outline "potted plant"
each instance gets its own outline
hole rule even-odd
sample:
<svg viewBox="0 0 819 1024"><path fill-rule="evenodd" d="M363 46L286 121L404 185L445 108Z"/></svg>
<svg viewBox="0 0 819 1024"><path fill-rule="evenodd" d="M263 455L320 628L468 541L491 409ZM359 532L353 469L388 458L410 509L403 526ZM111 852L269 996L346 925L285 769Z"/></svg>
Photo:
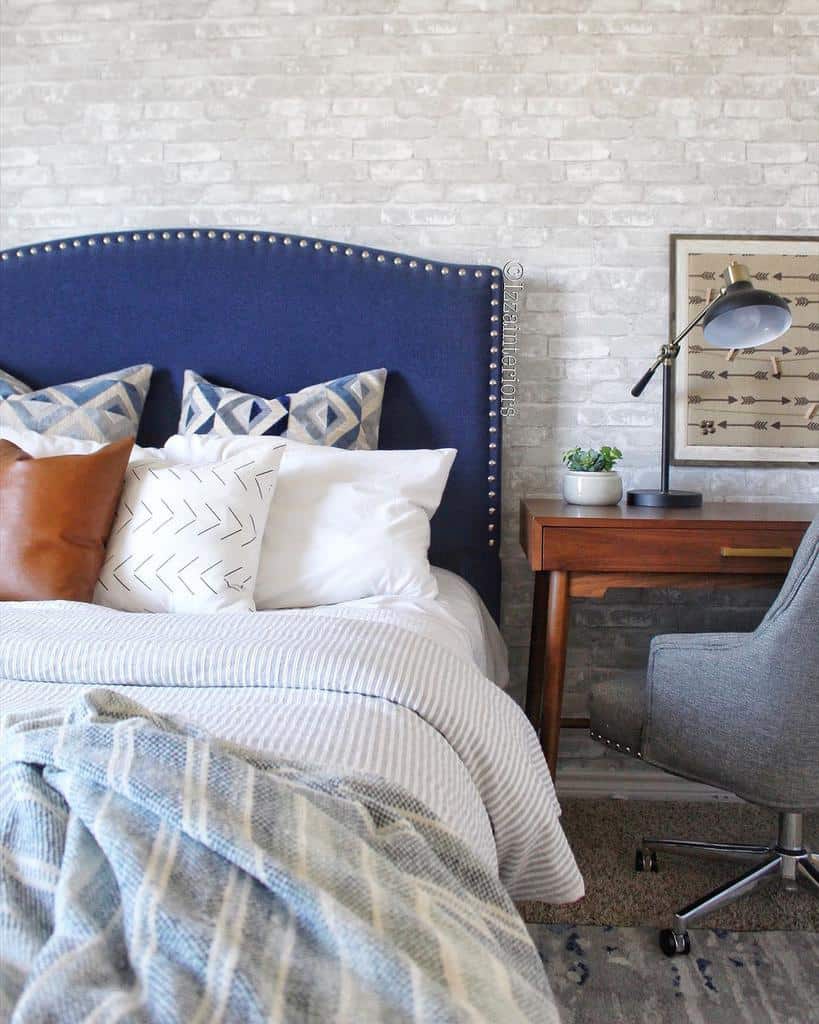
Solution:
<svg viewBox="0 0 819 1024"><path fill-rule="evenodd" d="M615 505L621 500L623 491L621 476L613 468L617 461L622 458L622 453L618 448L604 445L599 449L576 447L563 453L562 460L566 465L568 470L564 476L563 491L566 502L581 505Z"/></svg>

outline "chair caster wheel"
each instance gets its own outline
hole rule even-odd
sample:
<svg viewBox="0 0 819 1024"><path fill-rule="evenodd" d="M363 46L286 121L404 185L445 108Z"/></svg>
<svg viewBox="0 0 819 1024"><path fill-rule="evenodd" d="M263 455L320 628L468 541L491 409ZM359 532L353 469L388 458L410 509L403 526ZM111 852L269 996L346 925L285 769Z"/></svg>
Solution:
<svg viewBox="0 0 819 1024"><path fill-rule="evenodd" d="M655 851L645 851L638 849L635 856L635 872L651 871L656 873L658 870L658 865Z"/></svg>
<svg viewBox="0 0 819 1024"><path fill-rule="evenodd" d="M690 953L691 948L689 935L687 931L680 934L675 933L672 929L662 929L659 934L659 944L662 951L666 956L682 955Z"/></svg>

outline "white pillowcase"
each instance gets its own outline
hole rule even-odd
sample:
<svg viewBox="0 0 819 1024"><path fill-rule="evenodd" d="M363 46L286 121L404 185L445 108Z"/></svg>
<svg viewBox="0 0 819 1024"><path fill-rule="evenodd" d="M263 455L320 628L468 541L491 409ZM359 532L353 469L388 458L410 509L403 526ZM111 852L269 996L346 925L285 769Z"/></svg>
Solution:
<svg viewBox="0 0 819 1024"><path fill-rule="evenodd" d="M31 430L0 424L0 439L8 440L22 448L33 458L49 457L74 454L92 454L104 447L106 443L88 440L42 434ZM129 460L131 462L153 459L160 460L164 458L163 449L145 448L134 445Z"/></svg>
<svg viewBox="0 0 819 1024"><path fill-rule="evenodd" d="M322 606L377 595L399 595L409 597L435 597L438 588L429 566L430 520L438 507L456 454L454 449L411 451L353 451L304 444L288 440L264 537L255 592L257 609ZM228 456L239 438L222 439L196 435L170 437L164 450L175 460L194 463Z"/></svg>
<svg viewBox="0 0 819 1024"><path fill-rule="evenodd" d="M316 606L385 595L425 598L437 597L438 587L429 565L430 520L438 507L456 454L454 449L407 451L350 451L301 443L276 437L173 435L162 449L134 448L130 464L204 465L248 458L248 452L274 452L281 462L260 551L254 596L256 609ZM0 435L18 444L33 456L94 452L102 446L98 443L58 437L44 437L34 432L0 428ZM240 607L254 607L245 597Z"/></svg>
<svg viewBox="0 0 819 1024"><path fill-rule="evenodd" d="M231 457L190 465L166 459L131 462L126 472L123 491L94 596L95 603L126 611L192 613L254 610L254 592L263 537L284 446L282 441L251 442Z"/></svg>
<svg viewBox="0 0 819 1024"><path fill-rule="evenodd" d="M253 596L264 532L285 443L281 438L241 436L230 439L227 444L204 446L197 454L193 468L164 449L133 447L117 514L93 601L125 611L198 612L254 610ZM104 444L87 440L43 435L30 430L1 426L0 438L14 442L34 458L71 454L88 454L98 451Z"/></svg>

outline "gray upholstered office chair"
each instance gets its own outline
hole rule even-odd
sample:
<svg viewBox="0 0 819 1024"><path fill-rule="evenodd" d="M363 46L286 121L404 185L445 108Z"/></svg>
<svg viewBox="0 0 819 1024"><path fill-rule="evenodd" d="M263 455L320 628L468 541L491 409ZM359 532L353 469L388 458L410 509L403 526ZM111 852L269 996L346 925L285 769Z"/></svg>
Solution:
<svg viewBox="0 0 819 1024"><path fill-rule="evenodd" d="M637 856L637 866L656 869L656 850L753 862L747 872L674 914L671 927L660 932L660 947L669 955L690 951L687 928L704 916L774 879L792 887L799 881L819 896L819 856L804 848L803 813L819 809L819 517L806 532L778 598L753 634L658 635L652 642L646 679L638 684L606 683L594 686L591 699L591 730L594 738L676 774L730 791L751 803L776 811L779 817L778 837L772 845L705 843L647 838Z"/></svg>

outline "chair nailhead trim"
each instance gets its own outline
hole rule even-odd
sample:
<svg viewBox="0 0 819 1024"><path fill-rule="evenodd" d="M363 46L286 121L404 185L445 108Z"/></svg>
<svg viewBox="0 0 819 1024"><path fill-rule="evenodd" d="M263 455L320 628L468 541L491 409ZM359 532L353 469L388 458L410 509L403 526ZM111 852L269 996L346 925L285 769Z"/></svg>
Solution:
<svg viewBox="0 0 819 1024"><path fill-rule="evenodd" d="M638 758L642 759L642 754L640 750L632 751L632 748L628 746L619 744L619 743L608 738L599 733L597 733L590 729L589 733L592 738L607 745L607 746L616 748L617 750L631 754L633 753Z"/></svg>

